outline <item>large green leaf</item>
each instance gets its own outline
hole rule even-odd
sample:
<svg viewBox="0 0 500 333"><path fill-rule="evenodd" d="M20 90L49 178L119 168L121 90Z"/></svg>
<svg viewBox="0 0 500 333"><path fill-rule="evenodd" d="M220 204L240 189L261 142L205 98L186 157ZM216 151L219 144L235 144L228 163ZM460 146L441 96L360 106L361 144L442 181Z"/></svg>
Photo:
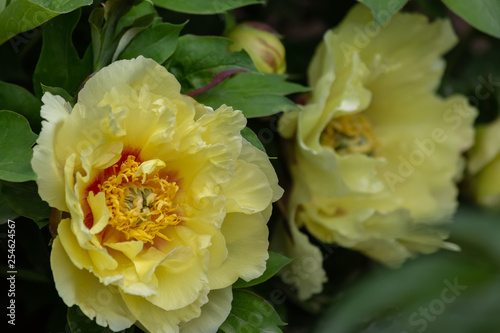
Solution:
<svg viewBox="0 0 500 333"><path fill-rule="evenodd" d="M228 46L233 43L226 38L218 37L203 37L191 35L185 35L178 39L178 44L174 53L166 66L181 84L183 93L191 91L195 89L203 87L210 83L215 76L220 73L229 70L241 69L252 72L258 72L250 57L244 52L228 52Z"/></svg>
<svg viewBox="0 0 500 333"><path fill-rule="evenodd" d="M470 333L483 332L500 332L500 322L497 317L500 310L500 299L498 295L500 288L500 244L497 239L500 232L500 215L489 215L476 210L467 210L461 209L452 226L452 240L462 247L462 252L448 252L444 251L406 263L402 268L395 270L380 268L371 273L340 295L334 304L325 313L313 333L341 332L346 333L379 333L427 332L431 333L452 332Z"/></svg>
<svg viewBox="0 0 500 333"><path fill-rule="evenodd" d="M284 96L292 93L308 91L308 88L302 86L294 83L286 82L284 76L278 75L258 73L238 73L233 77L226 80L214 87L196 96L196 100L217 109L222 103L231 106L235 109L242 111L246 117L258 117L270 115L283 111L288 111L297 109L297 105Z"/></svg>
<svg viewBox="0 0 500 333"><path fill-rule="evenodd" d="M41 85L56 87L61 87L73 96L77 93L79 87L83 82L92 72L92 55L88 49L85 55L81 60L72 42L72 33L80 17L80 9L76 11L60 16L52 20L44 27L42 51L33 76L35 94L41 98L42 93L42 89Z"/></svg>
<svg viewBox="0 0 500 333"><path fill-rule="evenodd" d="M38 223L40 227L46 225L50 216L51 209L47 203L41 199L38 193L38 188L35 182L30 182L18 183L2 182L1 193L5 198L11 209L16 212L19 216L23 216L31 219Z"/></svg>
<svg viewBox="0 0 500 333"><path fill-rule="evenodd" d="M41 102L29 92L25 89L16 85L4 82L0 82L0 109L11 110L23 115L29 122L32 129L37 133L40 131L42 120L40 114L41 106Z"/></svg>
<svg viewBox="0 0 500 333"><path fill-rule="evenodd" d="M141 55L145 57L150 58L161 64L166 61L168 57L172 55L176 48L179 34L184 25L185 24L177 25L166 23L161 23L151 26L144 30L134 37L119 56L118 59L131 59Z"/></svg>
<svg viewBox="0 0 500 333"><path fill-rule="evenodd" d="M280 318L274 309L266 300L252 292L245 290L235 289L233 292L233 296L231 312L225 322L221 325L220 330L226 333L265 333L282 332L279 326L286 325Z"/></svg>
<svg viewBox="0 0 500 333"><path fill-rule="evenodd" d="M73 306L68 308L67 315L67 319L69 328L72 333L78 333L82 332L89 333L110 333L114 332L107 327L103 327L99 325L93 320L89 319L77 306ZM129 328L119 332L126 333L133 333L135 329L134 324Z"/></svg>
<svg viewBox="0 0 500 333"><path fill-rule="evenodd" d="M473 26L482 31L498 38L500 38L500 1L496 0L477 0L473 1L467 0L443 0L446 6Z"/></svg>
<svg viewBox="0 0 500 333"><path fill-rule="evenodd" d="M32 147L37 138L36 134L32 132L28 122L23 116L14 112L5 110L0 110L0 149L2 153L0 155L0 179L15 182L21 182L36 179L36 175L31 168Z"/></svg>
<svg viewBox="0 0 500 333"><path fill-rule="evenodd" d="M235 8L255 4L265 4L265 0L215 0L211 1L203 0L192 0L188 1L170 0L153 0L154 4L160 7L179 12L194 14L212 14L221 13Z"/></svg>
<svg viewBox="0 0 500 333"><path fill-rule="evenodd" d="M20 33L30 30L46 22L57 15L70 12L80 7L92 4L92 0L74 0L70 1L64 0L12 0L0 13L0 44Z"/></svg>
<svg viewBox="0 0 500 333"><path fill-rule="evenodd" d="M292 260L280 254L273 252L269 252L269 257L266 263L266 269L264 273L259 277L253 280L247 282L241 279L237 280L233 285L233 288L246 288L262 283L266 281L273 276L283 267L290 263Z"/></svg>
<svg viewBox="0 0 500 333"><path fill-rule="evenodd" d="M370 8L373 13L375 23L378 25L381 25L391 20L392 15L396 14L409 0L357 0Z"/></svg>

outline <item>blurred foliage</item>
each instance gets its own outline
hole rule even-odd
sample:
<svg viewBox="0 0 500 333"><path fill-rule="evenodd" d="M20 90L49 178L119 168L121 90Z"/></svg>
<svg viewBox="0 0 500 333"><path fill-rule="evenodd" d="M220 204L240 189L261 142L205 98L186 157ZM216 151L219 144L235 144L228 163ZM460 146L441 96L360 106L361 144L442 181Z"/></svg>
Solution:
<svg viewBox="0 0 500 333"><path fill-rule="evenodd" d="M406 264L398 270L377 267L343 293L338 295L331 306L325 310L314 331L318 333L327 332L382 332L386 333L419 332L452 332L471 333L482 332L489 333L500 332L500 322L496 315L500 309L500 298L497 297L500 290L500 244L497 239L500 234L500 214L491 214L469 207L464 207L458 211L455 222L451 225L451 241L461 246L462 252L448 252L442 251L433 255L423 256Z"/></svg>

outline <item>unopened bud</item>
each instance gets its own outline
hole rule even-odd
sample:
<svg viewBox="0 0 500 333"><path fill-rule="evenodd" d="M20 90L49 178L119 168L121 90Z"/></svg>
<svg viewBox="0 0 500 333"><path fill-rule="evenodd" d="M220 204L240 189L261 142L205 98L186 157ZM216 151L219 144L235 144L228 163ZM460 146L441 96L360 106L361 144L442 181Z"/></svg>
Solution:
<svg viewBox="0 0 500 333"><path fill-rule="evenodd" d="M238 25L229 33L228 38L234 42L229 48L230 51L239 51L243 49L250 55L257 69L261 72L282 74L286 72L285 49L279 38L279 36L275 30L266 24L258 22L246 22Z"/></svg>

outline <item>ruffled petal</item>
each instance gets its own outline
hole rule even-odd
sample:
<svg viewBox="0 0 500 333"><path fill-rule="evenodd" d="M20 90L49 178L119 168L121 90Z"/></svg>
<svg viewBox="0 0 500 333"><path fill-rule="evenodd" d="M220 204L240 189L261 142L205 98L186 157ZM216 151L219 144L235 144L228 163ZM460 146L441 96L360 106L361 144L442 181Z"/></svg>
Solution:
<svg viewBox="0 0 500 333"><path fill-rule="evenodd" d="M95 319L98 324L102 326L109 326L111 330L117 332L125 329L131 326L136 320L123 301L117 288L113 286L105 286L93 275L84 269L78 269L69 258L60 241L60 236L53 241L51 256L51 265L57 290L60 296L68 306L78 305L84 314L90 318Z"/></svg>
<svg viewBox="0 0 500 333"><path fill-rule="evenodd" d="M209 333L216 332L221 325L225 320L231 311L232 293L232 287L228 287L223 289L213 290L208 294L209 301L201 307L201 316L188 322L181 324L180 329L180 333Z"/></svg>
<svg viewBox="0 0 500 333"><path fill-rule="evenodd" d="M208 272L209 285L211 289L217 289L224 288L231 285L240 277L247 281L257 278L264 272L268 255L268 229L265 221L260 213L249 215L241 213L232 213L227 215L221 229L225 239L228 253L227 258L221 266L216 268L211 268Z"/></svg>
<svg viewBox="0 0 500 333"><path fill-rule="evenodd" d="M61 125L68 119L72 107L59 96L55 96L47 92L42 98L43 105L41 111L41 116L46 120L42 122L42 130L37 140L37 144L33 150L33 157L31 163L33 169L37 176L37 182L41 198L49 203L49 205L63 211L67 211L64 192L63 172L64 161L56 159L54 147L57 145L56 137Z"/></svg>

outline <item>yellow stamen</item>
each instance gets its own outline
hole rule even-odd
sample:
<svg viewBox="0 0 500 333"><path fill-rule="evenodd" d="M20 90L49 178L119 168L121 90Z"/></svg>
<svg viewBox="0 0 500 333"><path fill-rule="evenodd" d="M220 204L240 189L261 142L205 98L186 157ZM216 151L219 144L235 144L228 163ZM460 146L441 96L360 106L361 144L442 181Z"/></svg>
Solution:
<svg viewBox="0 0 500 333"><path fill-rule="evenodd" d="M331 147L340 155L346 155L356 153L365 154L369 156L378 156L380 146L373 131L372 126L368 118L360 114L355 114L353 115L347 115L339 117L333 119L327 124L320 137L321 144Z"/></svg>
<svg viewBox="0 0 500 333"><path fill-rule="evenodd" d="M129 155L125 161L121 164L119 172L98 185L99 190L105 192L106 204L112 214L108 224L123 233L127 240L132 239L153 243L156 236L169 240L161 231L170 225L176 225L181 221L175 212L178 207L174 203L174 198L179 188L175 182L169 182L165 178L160 178L156 172L145 176L135 174L141 164L135 161L135 156Z"/></svg>

